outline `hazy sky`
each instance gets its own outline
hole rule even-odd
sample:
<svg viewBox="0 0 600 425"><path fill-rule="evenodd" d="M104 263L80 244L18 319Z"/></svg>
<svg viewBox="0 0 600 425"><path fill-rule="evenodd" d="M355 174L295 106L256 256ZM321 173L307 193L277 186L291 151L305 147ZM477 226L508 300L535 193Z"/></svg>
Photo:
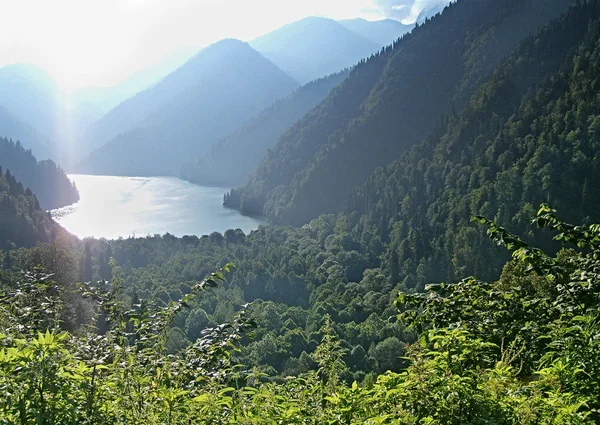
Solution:
<svg viewBox="0 0 600 425"><path fill-rule="evenodd" d="M11 63L33 63L48 71L64 89L70 90L84 86L108 86L116 83L132 73L156 62L177 51L196 49L227 37L249 40L290 22L309 16L323 16L338 19L360 17L372 20L390 17L407 22L413 21L423 7L433 4L447 3L449 0L0 0L0 14L3 18L0 27L0 66Z"/></svg>

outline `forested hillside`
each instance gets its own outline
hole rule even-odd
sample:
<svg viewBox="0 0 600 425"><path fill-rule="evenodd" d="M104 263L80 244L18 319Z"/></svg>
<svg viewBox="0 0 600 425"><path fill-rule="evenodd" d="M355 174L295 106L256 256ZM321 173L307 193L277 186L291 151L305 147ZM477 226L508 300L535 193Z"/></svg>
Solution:
<svg viewBox="0 0 600 425"><path fill-rule="evenodd" d="M367 61L358 65L351 74L325 101L292 127L266 156L245 186L233 192L228 204L249 213L265 213L276 222L301 224L322 213L343 211L354 185L362 184L375 167L389 162L434 131L436 122L462 108L479 85L489 77L497 64L526 37L535 32L538 27L563 12L573 1L565 0L543 1L539 0L515 1L510 0L473 2L465 0L450 4L446 10Z"/></svg>
<svg viewBox="0 0 600 425"><path fill-rule="evenodd" d="M559 425L594 424L599 419L598 342L598 320L600 225L575 226L561 221L548 206L543 205L535 218L538 226L551 228L555 239L563 242L565 250L552 257L481 217L494 241L515 251L500 280L489 283L470 278L454 284L431 285L425 294L400 293L394 302L400 313L362 329L367 342L387 327L409 326L418 338L417 343L403 344L392 336L366 354L364 349L348 350L324 307L310 318L312 354L304 352L294 365L281 350L302 348L307 336L294 325L308 318L300 309L290 308L285 311L286 340L262 337L262 344L249 359L264 357L267 363L285 359L293 375L279 380L268 376L271 370L238 363L234 352L261 334L279 318L275 309L248 311L264 305L229 306L218 318L233 315L233 320L212 327L205 314L188 313L190 305L210 306L231 265L226 266L190 287L180 286L187 294L165 306L122 293L125 283L121 269L112 263L111 280L80 285L83 299L71 292L68 284L73 256L54 244L10 253L4 260L14 265L0 274L0 342L0 385L7 390L0 395L0 414L11 423L26 423L35 420L58 425L92 422L99 424L130 423L163 424L203 423L262 424L266 421L308 425L316 423L463 424L502 423L512 425L555 424ZM192 345L175 326L182 313L187 313L188 331L203 330ZM369 362L379 365L385 373L354 375L351 369L369 367ZM44 267L19 277L13 269L41 263ZM87 273L90 247L84 248L82 273ZM95 326L77 329L75 320L84 320ZM371 355L380 356L382 362L377 364ZM355 336L358 328L347 323Z"/></svg>
<svg viewBox="0 0 600 425"><path fill-rule="evenodd" d="M35 194L42 208L47 210L59 208L76 203L80 198L76 188L66 175L63 170L50 160L38 162L30 150L26 150L19 141L15 142L5 138L0 138L0 166L11 171L12 175L21 183Z"/></svg>
<svg viewBox="0 0 600 425"><path fill-rule="evenodd" d="M58 234L64 231L50 218L49 214L41 208L36 197L29 188L24 188L23 184L17 181L10 171L1 169L0 174L0 250L7 250L19 247L31 247L40 242L49 242L55 239Z"/></svg>
<svg viewBox="0 0 600 425"><path fill-rule="evenodd" d="M188 163L183 167L182 176L194 183L207 185L232 186L244 183L250 174L256 167L267 151L288 128L325 98L331 91L336 86L348 76L349 71L345 70L327 77L316 80L303 86L284 99L278 101L262 112L240 129L231 134L212 147L209 151L194 161Z"/></svg>
<svg viewBox="0 0 600 425"><path fill-rule="evenodd" d="M81 172L95 174L130 175L179 175L182 164L191 158L199 155L234 129L240 127L262 110L277 100L289 95L299 84L245 43L235 40L223 40L202 50L184 65L152 87L123 102L90 128L87 134L89 146L98 148L75 169Z"/></svg>
<svg viewBox="0 0 600 425"><path fill-rule="evenodd" d="M370 425L590 425L600 423L600 147L600 0L459 0L397 42L356 66L342 83L330 90L343 73L306 85L227 138L195 166L220 177L220 152L234 148L229 166L243 168L253 146L264 149L284 132L245 186L226 195L225 203L249 212L266 211L274 221L302 226L266 225L246 234L239 229L179 238L169 234L115 240L60 238L65 232L41 210L34 195L8 172L0 173L0 422L53 425L95 424ZM329 89L330 95L285 131L295 116ZM9 153L35 159L18 144L4 141Z"/></svg>
<svg viewBox="0 0 600 425"><path fill-rule="evenodd" d="M519 232L526 232L528 220L541 202L550 202L563 210L566 218L579 221L600 220L597 207L600 199L593 188L600 184L599 141L600 106L598 102L600 66L600 5L598 1L584 1L543 31L525 41L498 67L489 81L482 85L461 113L451 117L438 133L410 151L402 159L374 172L365 184L355 190L347 211L357 211L362 218L358 230L376 235L389 246L386 267L392 275L420 288L428 281L447 280L470 274L492 278L505 260L489 249L487 241L467 223L471 215L483 215Z"/></svg>

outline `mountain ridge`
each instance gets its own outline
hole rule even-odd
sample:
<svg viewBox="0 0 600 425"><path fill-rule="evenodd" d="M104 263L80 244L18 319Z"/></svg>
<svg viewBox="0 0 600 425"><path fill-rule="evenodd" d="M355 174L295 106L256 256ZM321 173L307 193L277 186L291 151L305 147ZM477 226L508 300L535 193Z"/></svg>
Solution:
<svg viewBox="0 0 600 425"><path fill-rule="evenodd" d="M353 65L363 58L368 56L381 48L379 44L347 28L339 22L329 18L313 17L308 17L286 25L249 42L250 45L297 81L303 84L336 72Z"/></svg>
<svg viewBox="0 0 600 425"><path fill-rule="evenodd" d="M410 31L414 28L414 24L406 25L394 19L385 19L373 21L369 21L362 18L356 18L337 21L352 31L372 40L382 46L388 45Z"/></svg>
<svg viewBox="0 0 600 425"><path fill-rule="evenodd" d="M185 164L182 170L182 177L196 184L223 186L242 184L260 161L265 152L275 144L278 137L306 113L324 99L331 90L347 77L349 69L309 83L299 88L289 96L276 102L256 116L248 123L223 139L212 147L209 151L192 162Z"/></svg>
<svg viewBox="0 0 600 425"><path fill-rule="evenodd" d="M197 156L234 128L238 128L267 106L295 90L299 85L247 44L238 40L228 39L214 44L202 50L183 66L153 86L121 104L110 112L90 129L89 133L95 133L98 148L76 168L87 173L108 173L122 175L178 175L182 164L192 156ZM126 159L141 152L136 165Z"/></svg>
<svg viewBox="0 0 600 425"><path fill-rule="evenodd" d="M531 0L518 4L510 0L495 2L486 0L479 2L460 1L447 6L444 13L431 19L373 58L357 66L346 81L335 90L309 119L295 125L296 129L285 134L257 168L246 185L232 192L228 205L239 208L246 213L265 213L274 222L301 225L321 213L335 213L343 209L354 185L361 184L375 167L389 162L434 130L436 120L462 106L481 81L491 74L494 68L516 45L539 27L564 11L573 2L568 0L545 2L542 14L540 0ZM354 111L337 124L320 117L338 114L349 108ZM343 95L354 99L341 102L335 107L335 98ZM353 85L362 86L363 94L351 93ZM371 86L362 75L372 73ZM315 129L310 139L305 137L309 128Z"/></svg>

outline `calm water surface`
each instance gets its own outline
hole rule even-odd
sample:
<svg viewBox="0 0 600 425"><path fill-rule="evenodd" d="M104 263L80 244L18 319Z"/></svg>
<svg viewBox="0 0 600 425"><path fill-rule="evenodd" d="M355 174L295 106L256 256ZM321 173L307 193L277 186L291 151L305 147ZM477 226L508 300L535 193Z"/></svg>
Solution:
<svg viewBox="0 0 600 425"><path fill-rule="evenodd" d="M51 211L55 220L72 233L81 238L92 237L112 239L133 236L140 237L151 235L169 233L176 236L191 235L199 236L217 231L222 233L226 230L240 228L246 233L257 228L264 221L242 215L236 211L222 207L223 194L229 189L198 186L176 178L166 177L130 177L75 175L68 175L78 187L81 199L78 203L71 206Z"/></svg>

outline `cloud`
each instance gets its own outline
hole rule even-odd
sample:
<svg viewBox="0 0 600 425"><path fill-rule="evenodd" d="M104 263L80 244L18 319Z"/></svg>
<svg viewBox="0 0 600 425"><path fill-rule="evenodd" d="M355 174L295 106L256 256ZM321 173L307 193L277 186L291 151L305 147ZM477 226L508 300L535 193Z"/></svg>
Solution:
<svg viewBox="0 0 600 425"><path fill-rule="evenodd" d="M423 11L432 10L437 10L438 7L444 6L450 2L450 0L376 0L375 4L378 10L379 14L386 17L402 21L404 23L414 23Z"/></svg>

